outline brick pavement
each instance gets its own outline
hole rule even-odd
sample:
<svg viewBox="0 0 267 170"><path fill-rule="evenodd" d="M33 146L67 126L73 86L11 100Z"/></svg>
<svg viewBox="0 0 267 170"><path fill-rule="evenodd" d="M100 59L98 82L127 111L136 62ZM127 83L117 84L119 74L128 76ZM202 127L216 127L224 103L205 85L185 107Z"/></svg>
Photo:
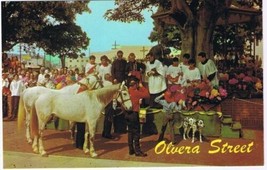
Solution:
<svg viewBox="0 0 267 170"><path fill-rule="evenodd" d="M156 142L158 135L143 137L141 142L143 150L148 153L148 157L142 158L128 155L127 136L126 134L115 134L116 140L103 139L100 134L97 134L95 144L96 151L99 155L95 160L126 161L130 161L129 164L132 162L142 163L150 162L151 167L155 163L160 163L159 165L155 164L154 166L164 166L168 163L168 166L204 166L202 165L213 166L262 166L264 161L263 150L263 130L245 130L245 135L243 139L234 139L226 138L222 139L222 143L227 143L235 146L238 145L246 145L253 142L252 152L239 154L229 153L225 153L209 154L208 152L211 148L211 142L217 138L206 138L203 143L196 142L192 144L190 140L184 141L178 135L178 144L175 145L176 148L186 147L199 147L200 153L180 153L169 154L164 150L161 154L156 154L155 148L158 143ZM27 144L24 131L19 133L16 129L16 124L15 120L10 122L3 122L3 140L4 160L4 164L12 169L8 155L8 154L16 152L20 153L31 154L32 159L46 160L56 156L61 156L70 157L71 159L82 158L89 159L89 155L84 155L82 151L78 149L76 149L69 138L69 132L67 131L46 130L44 134L44 144L49 156L48 158L42 158L40 155L32 154L31 145ZM87 164L81 164L87 167L94 167L98 165L92 164L91 166ZM166 143L169 144L169 136L166 134ZM60 168L62 164L58 164L59 169ZM122 166L124 164L118 164L118 166ZM36 165L36 166L40 165L41 169L41 163ZM24 161L27 165L27 160Z"/></svg>

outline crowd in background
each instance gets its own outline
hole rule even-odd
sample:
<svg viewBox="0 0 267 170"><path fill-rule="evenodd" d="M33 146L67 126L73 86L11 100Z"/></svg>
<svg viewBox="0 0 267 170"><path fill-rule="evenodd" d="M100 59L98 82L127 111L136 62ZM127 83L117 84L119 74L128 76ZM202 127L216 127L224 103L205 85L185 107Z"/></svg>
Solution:
<svg viewBox="0 0 267 170"><path fill-rule="evenodd" d="M41 66L39 70L27 69L23 67L23 66L16 56L8 57L6 53L2 53L2 67L3 97L5 98L9 96L18 96L19 94L12 93L10 88L13 82L21 81L21 89L36 86L43 86L54 89L60 89L63 87L74 83L93 71L97 73L104 83L108 82L117 83L124 81L129 77L134 76L149 88L151 100L149 102L150 106L156 105L153 99L158 95L172 85L179 85L186 86L191 83L205 79L208 79L207 75L207 69L203 67L203 64L196 65L195 59L188 54L184 54L181 58L175 57L166 57L172 62L166 63L168 62L161 62L155 58L155 56L148 54L142 62L136 60L136 57L134 53L130 53L129 56L123 56L123 51L118 51L116 58L113 62L106 55L100 56L101 63L95 63L96 57L92 55L89 58L89 62L84 66L85 70L63 68L58 69L56 68L46 68ZM221 67L221 65L225 65L230 68L241 67L248 67L246 68L254 67L255 63L255 59L246 55L238 57L232 53L229 53L227 61L218 54L214 56L215 65L213 65L213 61L205 57L204 60L211 62L212 68L212 73L217 73L212 75L213 86L218 85L218 69L215 67ZM8 116L7 111L4 110L3 117ZM16 113L12 113L13 117L16 117ZM13 109L10 106L9 112ZM95 66L93 70L91 66ZM18 76L18 79L13 79ZM187 68L191 65L190 69Z"/></svg>
<svg viewBox="0 0 267 170"><path fill-rule="evenodd" d="M139 143L140 133L138 114L140 107L162 108L162 105L159 105L159 97L163 97L167 103L175 102L179 109L187 109L187 103L194 105L194 101L188 100L188 88L196 87L203 82L212 88L219 88L219 73L221 65L225 65L230 68L238 66L243 67L248 67L256 61L245 57L244 61L235 57L229 58L229 64L216 54L213 61L208 57L205 52L199 52L196 58L185 53L182 57L166 57L164 61L160 60L154 56L154 54L149 52L146 56L145 60L141 62L137 61L134 53L130 53L128 56L124 57L123 51L118 51L115 60L111 61L106 55L100 57L101 63L95 63L96 57L93 55L89 56L89 62L84 66L85 70L62 68L48 68L42 67L38 70L28 69L24 68L16 56L9 58L4 52L2 55L2 92L3 118L10 120L16 120L18 110L18 106L21 94L24 89L36 86L43 86L53 89L60 89L68 85L75 83L84 77L91 74L97 74L100 80L102 80L103 86L107 86L125 81L131 90L131 96L136 96L131 98L135 104L132 116L121 114L116 115L116 108L118 105L114 100L106 107L104 125L102 137L112 139L111 130L112 123L114 128L114 133L126 133L128 124L129 152L130 155L135 153L137 156L147 156L140 149ZM158 132L152 118L147 117L147 121L143 125L143 134L157 134ZM81 147L83 142L75 141L81 145L76 147ZM163 138L164 130L158 140ZM133 148L137 148L138 151L134 152ZM141 95L146 93L147 89L147 95ZM132 145L137 142L136 146ZM204 95L208 95L206 91ZM141 89L143 91L138 93ZM164 125L166 127L166 120ZM135 94L141 94L138 96ZM197 58L198 64L196 63Z"/></svg>
<svg viewBox="0 0 267 170"><path fill-rule="evenodd" d="M3 117L8 116L8 112L11 112L10 117L11 119L15 119L16 113L12 111L12 104L11 100L4 100L7 98L13 96L19 96L17 87L21 90L25 88L36 86L43 86L54 89L60 89L67 85L73 84L74 83L92 72L96 72L104 84L115 83L119 83L126 80L130 77L135 77L147 87L149 88L150 96L148 103L151 107L155 107L159 106L154 101L155 97L159 95L172 85L187 86L193 83L199 82L202 80L209 80L213 86L218 86L218 73L223 72L222 67L227 66L228 70L235 68L245 68L254 71L259 64L259 60L249 55L245 55L239 56L233 53L229 53L226 58L222 57L218 53L214 57L214 62L204 53L199 53L202 55L197 58L200 64L196 65L196 60L188 54L184 54L181 58L167 56L166 58L170 62L162 62L149 53L143 61L137 61L134 52L125 57L122 51L118 51L116 58L113 62L105 55L100 57L101 63L95 63L96 57L90 55L88 63L84 66L85 70L63 68L48 68L42 67L38 70L24 68L23 66L16 56L8 57L6 53L2 53L2 68L3 102L8 103L9 107L3 106L4 110Z"/></svg>

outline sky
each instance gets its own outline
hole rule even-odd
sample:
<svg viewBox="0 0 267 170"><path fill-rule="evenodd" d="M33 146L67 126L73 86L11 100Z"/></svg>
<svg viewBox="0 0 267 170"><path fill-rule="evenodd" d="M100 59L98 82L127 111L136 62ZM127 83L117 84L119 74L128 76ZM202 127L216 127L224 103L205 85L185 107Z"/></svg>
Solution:
<svg viewBox="0 0 267 170"><path fill-rule="evenodd" d="M91 13L85 13L76 16L76 21L77 25L81 26L82 30L86 32L88 37L90 38L90 42L88 47L85 52L87 57L90 53L97 52L102 52L111 50L114 46L115 40L117 45L125 46L126 45L132 45L149 46L156 45L156 42L152 43L148 38L150 34L153 29L153 20L151 17L152 13L147 11L143 12L145 18L145 22L141 23L137 22L125 23L117 21L108 21L103 17L106 10L111 9L115 7L113 0L91 0L89 3L89 8L91 9ZM19 46L15 46L11 52L19 54ZM43 55L42 49L39 55ZM22 51L22 54L26 54L26 53Z"/></svg>
<svg viewBox="0 0 267 170"><path fill-rule="evenodd" d="M105 1L90 1L89 6L92 12L89 14L87 13L77 16L76 21L77 25L81 26L82 28L87 34L90 39L90 43L87 52L98 52L111 50L114 46L115 42L119 45L155 45L155 43L151 43L148 38L153 28L153 20L151 17L152 13L147 11L143 13L145 17L145 22L140 24L139 22L124 23L117 21L107 21L103 16L106 10L114 8L114 1L107 0Z"/></svg>

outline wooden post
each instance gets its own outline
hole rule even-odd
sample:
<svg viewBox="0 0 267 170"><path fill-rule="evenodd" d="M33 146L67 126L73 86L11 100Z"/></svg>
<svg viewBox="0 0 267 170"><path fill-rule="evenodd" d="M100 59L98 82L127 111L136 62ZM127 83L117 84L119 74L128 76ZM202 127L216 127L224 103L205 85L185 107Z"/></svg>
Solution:
<svg viewBox="0 0 267 170"><path fill-rule="evenodd" d="M119 46L116 42L115 40L115 43L111 46L114 46L114 48L111 48L115 50L116 48L117 50L117 46Z"/></svg>
<svg viewBox="0 0 267 170"><path fill-rule="evenodd" d="M142 49L143 50L139 50L143 53L143 60L145 57L145 52L149 50L145 49L144 45Z"/></svg>

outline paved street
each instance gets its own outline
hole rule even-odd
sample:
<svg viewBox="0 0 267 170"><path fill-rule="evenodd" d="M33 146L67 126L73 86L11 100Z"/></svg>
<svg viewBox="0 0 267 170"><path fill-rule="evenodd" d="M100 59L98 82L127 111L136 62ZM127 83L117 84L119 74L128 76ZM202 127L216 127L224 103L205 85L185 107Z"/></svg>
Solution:
<svg viewBox="0 0 267 170"><path fill-rule="evenodd" d="M8 151L4 151L4 168L56 168L60 167L61 168L69 168L102 167L163 167L178 166L176 165L178 164L155 163L149 162L142 162L140 165L140 162L127 161L117 160L116 161L108 159L96 159L88 157L80 157L60 156L50 155L49 157L45 158L32 153L27 153ZM184 165L178 165L179 166L186 166Z"/></svg>
<svg viewBox="0 0 267 170"><path fill-rule="evenodd" d="M44 145L49 156L47 157L42 157L32 152L31 145L27 144L24 131L18 133L16 126L16 121L3 121L3 168L53 168L90 167L163 167L170 166L181 167L204 166L256 166L263 165L263 131L244 130L245 134L244 139L225 138L221 141L235 146L238 145L247 145L253 142L252 152L248 153L225 153L209 154L210 144L217 138L208 138L202 143L196 142L192 144L190 140L183 141L178 135L178 143L173 147L173 151L183 147L190 147L191 149L190 154L184 151L181 153L176 152L172 153L167 151L166 146L161 153L156 153L157 139L158 135L142 137L141 144L142 149L149 154L146 158L142 158L128 155L127 134L113 134L116 138L115 140L103 139L100 134L96 134L95 147L96 151L98 154L98 158L92 158L88 155L84 155L83 151L74 147L74 146L69 138L69 131L46 130L44 134ZM195 154L192 148L198 148L200 152ZM169 136L166 134L166 144L169 144Z"/></svg>

